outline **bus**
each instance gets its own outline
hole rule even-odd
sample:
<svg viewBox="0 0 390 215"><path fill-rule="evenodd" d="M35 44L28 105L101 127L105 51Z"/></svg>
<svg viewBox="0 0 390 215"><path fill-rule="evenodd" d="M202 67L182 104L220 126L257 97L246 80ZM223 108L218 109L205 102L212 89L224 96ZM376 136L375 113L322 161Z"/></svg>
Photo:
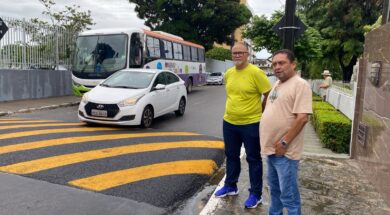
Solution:
<svg viewBox="0 0 390 215"><path fill-rule="evenodd" d="M163 69L172 71L185 81L187 92L190 93L193 86L206 85L206 79L205 50L203 46L185 40L181 37L160 31L152 31L140 28L129 28L127 29L110 29L90 30L80 33L76 41L75 54L72 66L72 87L73 93L77 96L81 96L86 92L117 71L128 68L140 68Z"/></svg>

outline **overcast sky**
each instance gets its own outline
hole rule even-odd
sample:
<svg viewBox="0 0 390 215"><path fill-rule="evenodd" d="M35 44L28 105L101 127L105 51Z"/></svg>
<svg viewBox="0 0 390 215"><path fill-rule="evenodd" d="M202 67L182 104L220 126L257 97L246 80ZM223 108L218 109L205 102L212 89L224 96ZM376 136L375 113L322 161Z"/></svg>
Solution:
<svg viewBox="0 0 390 215"><path fill-rule="evenodd" d="M130 4L128 0L55 0L56 4L55 9L60 10L64 10L64 5L71 5L75 4L80 6L80 10L85 11L90 10L94 21L97 24L91 27L92 28L120 27L127 26L143 27L144 22L138 18L134 10L135 6L134 4ZM23 18L27 19L34 18L46 19L48 18L41 14L45 7L37 0L0 0L0 17ZM285 0L247 0L248 4L255 15L265 15L269 17L273 12L274 10L283 9Z"/></svg>

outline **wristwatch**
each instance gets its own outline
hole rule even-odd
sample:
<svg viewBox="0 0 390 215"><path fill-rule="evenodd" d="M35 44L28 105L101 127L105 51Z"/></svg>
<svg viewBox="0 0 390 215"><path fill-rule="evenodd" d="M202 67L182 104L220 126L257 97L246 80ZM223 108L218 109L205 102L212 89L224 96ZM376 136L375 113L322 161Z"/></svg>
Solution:
<svg viewBox="0 0 390 215"><path fill-rule="evenodd" d="M282 141L280 142L285 149L289 148L288 147L288 142L283 139L284 140L280 140Z"/></svg>

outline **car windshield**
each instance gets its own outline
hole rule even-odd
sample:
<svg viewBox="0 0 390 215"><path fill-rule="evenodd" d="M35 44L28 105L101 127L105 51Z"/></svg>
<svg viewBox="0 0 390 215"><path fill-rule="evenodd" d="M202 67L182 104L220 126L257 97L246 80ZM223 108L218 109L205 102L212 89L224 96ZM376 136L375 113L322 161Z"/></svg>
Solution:
<svg viewBox="0 0 390 215"><path fill-rule="evenodd" d="M154 73L145 72L131 71L119 71L105 80L104 82L99 85L101 86L113 88L123 88L136 89L140 89L147 88L150 84L152 80L155 75Z"/></svg>
<svg viewBox="0 0 390 215"><path fill-rule="evenodd" d="M211 73L210 76L222 76L222 73Z"/></svg>

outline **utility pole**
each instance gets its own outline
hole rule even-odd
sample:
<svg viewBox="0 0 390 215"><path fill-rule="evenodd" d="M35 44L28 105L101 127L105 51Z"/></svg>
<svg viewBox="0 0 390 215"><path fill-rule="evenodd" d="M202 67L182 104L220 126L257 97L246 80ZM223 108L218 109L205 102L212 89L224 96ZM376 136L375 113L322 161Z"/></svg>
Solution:
<svg viewBox="0 0 390 215"><path fill-rule="evenodd" d="M382 25L388 23L386 22L390 22L390 0L385 0L383 4L383 8L382 21Z"/></svg>
<svg viewBox="0 0 390 215"><path fill-rule="evenodd" d="M285 18L286 16L285 23L283 39L283 47L284 49L288 49L292 51L294 50L294 35L296 28L294 24L296 3L296 0L286 0L285 11Z"/></svg>
<svg viewBox="0 0 390 215"><path fill-rule="evenodd" d="M292 51L294 50L294 45L295 39L297 39L306 29L307 28L303 22L296 16L295 15L296 4L296 0L286 0L285 10L285 14L282 18L273 28L274 31L279 37L282 41L282 46L284 49L288 49Z"/></svg>

